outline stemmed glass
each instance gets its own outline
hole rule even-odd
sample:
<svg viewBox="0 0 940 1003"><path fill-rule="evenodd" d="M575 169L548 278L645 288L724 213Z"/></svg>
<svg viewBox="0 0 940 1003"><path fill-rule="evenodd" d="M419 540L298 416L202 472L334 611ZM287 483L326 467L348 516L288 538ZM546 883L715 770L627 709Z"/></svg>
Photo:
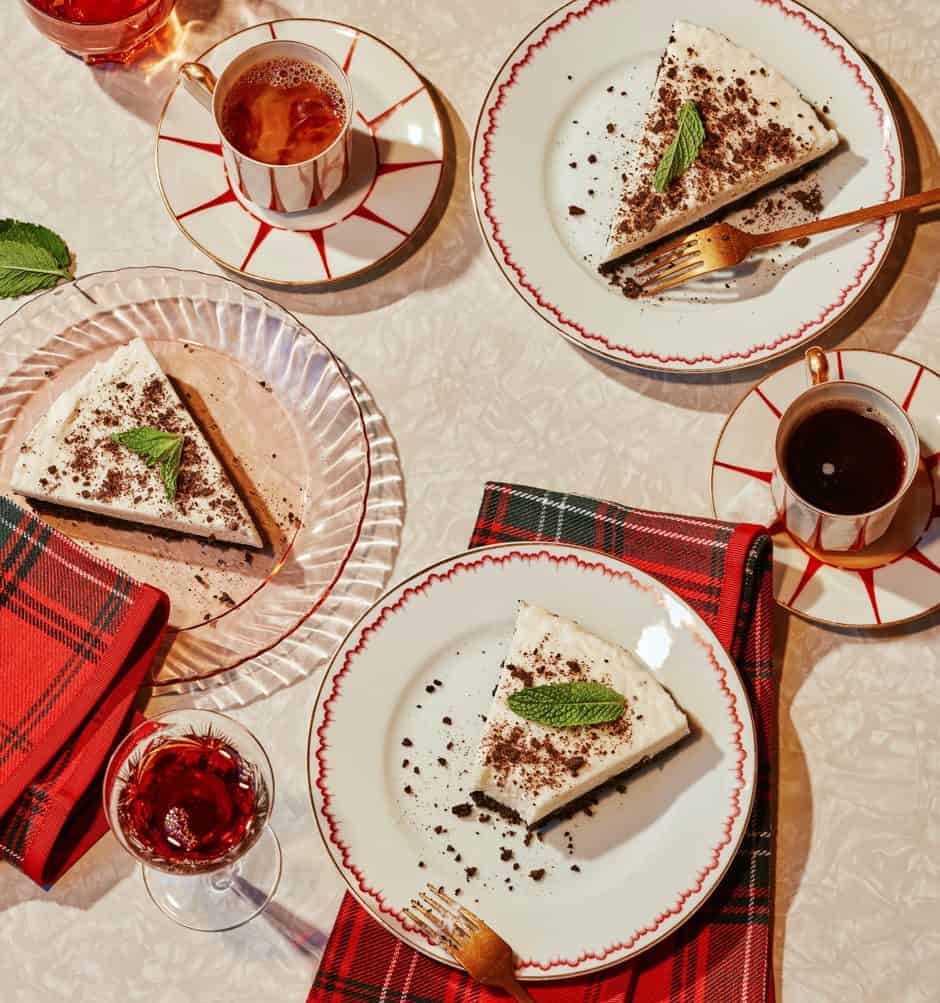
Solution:
<svg viewBox="0 0 940 1003"><path fill-rule="evenodd" d="M111 757L104 779L104 805L109 825L122 846L141 862L145 886L156 905L175 922L194 930L219 931L241 926L262 911L274 895L281 875L281 850L268 821L274 804L274 777L268 757L253 734L228 716L204 710L174 710L144 722L129 733Z"/></svg>

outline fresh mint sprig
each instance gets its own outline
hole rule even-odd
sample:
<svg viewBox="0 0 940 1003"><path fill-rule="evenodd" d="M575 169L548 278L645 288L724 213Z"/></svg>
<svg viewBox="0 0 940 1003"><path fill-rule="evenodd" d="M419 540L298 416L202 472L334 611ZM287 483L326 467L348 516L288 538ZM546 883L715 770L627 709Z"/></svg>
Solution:
<svg viewBox="0 0 940 1003"><path fill-rule="evenodd" d="M74 279L71 267L71 254L67 246L60 236L46 227L11 219L1 219L0 224L0 298L20 296L52 287L61 281Z"/></svg>
<svg viewBox="0 0 940 1003"><path fill-rule="evenodd" d="M177 433L168 433L149 426L145 426L112 434L111 439L141 456L149 467L159 465L167 499L172 502L175 498L184 442L184 435Z"/></svg>
<svg viewBox="0 0 940 1003"><path fill-rule="evenodd" d="M702 119L694 102L690 100L683 103L679 111L676 135L664 153L654 175L654 190L659 193L665 192L669 185L687 170L697 158L706 135Z"/></svg>
<svg viewBox="0 0 940 1003"><path fill-rule="evenodd" d="M562 728L609 723L617 720L622 716L625 705L625 697L604 684L591 681L579 681L564 683L547 684L524 688L511 694L507 699L508 707L517 715L533 722L552 727Z"/></svg>

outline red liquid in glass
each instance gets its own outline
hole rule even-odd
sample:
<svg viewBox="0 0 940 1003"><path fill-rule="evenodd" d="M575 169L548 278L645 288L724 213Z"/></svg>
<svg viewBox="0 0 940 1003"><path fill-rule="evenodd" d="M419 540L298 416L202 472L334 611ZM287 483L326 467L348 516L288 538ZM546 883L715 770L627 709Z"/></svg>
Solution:
<svg viewBox="0 0 940 1003"><path fill-rule="evenodd" d="M154 0L31 0L32 4L43 12L59 19L86 24L106 24L131 16L152 4Z"/></svg>
<svg viewBox="0 0 940 1003"><path fill-rule="evenodd" d="M146 858L179 865L181 870L200 870L237 857L237 848L265 822L269 794L253 771L230 745L213 736L193 736L153 744L138 762L131 765L126 783L119 796L118 817L125 838Z"/></svg>
<svg viewBox="0 0 940 1003"><path fill-rule="evenodd" d="M225 100L222 113L222 130L230 143L243 154L261 162L280 165L300 163L318 155L332 145L342 131L346 120L345 102L337 83L316 65L294 59L274 59L252 66L236 80Z"/></svg>

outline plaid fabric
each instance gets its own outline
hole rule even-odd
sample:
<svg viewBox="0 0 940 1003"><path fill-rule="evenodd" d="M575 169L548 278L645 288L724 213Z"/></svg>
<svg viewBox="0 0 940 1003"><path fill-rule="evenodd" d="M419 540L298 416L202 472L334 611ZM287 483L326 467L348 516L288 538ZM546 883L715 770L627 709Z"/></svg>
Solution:
<svg viewBox="0 0 940 1003"><path fill-rule="evenodd" d="M698 611L738 663L755 711L759 751L756 799L745 840L729 872L703 907L676 932L632 962L589 976L538 985L532 988L540 1003L773 1003L771 918L772 914L775 741L777 682L773 675L771 541L761 528L642 511L582 497L505 484L487 484L471 545L547 540L591 547L624 559L660 579ZM461 1003L489 1003L506 997L472 983L466 975L425 958L396 940L347 894L307 1003Z"/></svg>
<svg viewBox="0 0 940 1003"><path fill-rule="evenodd" d="M4 497L0 499L0 854L43 886L54 883L106 830L100 791L101 774L114 745L132 721L134 697L146 675L167 622L170 602L162 592L138 583L79 549L69 540Z"/></svg>

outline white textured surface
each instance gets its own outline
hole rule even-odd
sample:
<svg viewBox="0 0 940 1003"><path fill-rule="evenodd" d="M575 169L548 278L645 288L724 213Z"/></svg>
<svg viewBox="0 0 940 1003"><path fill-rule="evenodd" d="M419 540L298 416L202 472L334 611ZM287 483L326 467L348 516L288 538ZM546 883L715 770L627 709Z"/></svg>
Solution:
<svg viewBox="0 0 940 1003"><path fill-rule="evenodd" d="M655 508L707 513L709 460L724 416L760 371L692 381L654 378L621 371L582 356L536 318L506 284L481 245L467 194L465 156L479 104L502 58L551 6L543 0L418 3L413 0L339 0L327 8L308 0L179 0L182 17L208 19L190 30L184 53L195 53L233 27L271 16L305 14L348 20L385 36L438 87L451 114L460 158L455 191L443 223L416 256L370 285L320 296L275 295L304 318L369 386L399 442L408 491L408 517L396 578L465 546L485 479L515 479L554 488L580 490ZM782 661L780 827L774 947L784 1003L935 1002L940 984L940 617L885 636L826 631L780 616L778 643ZM0 212L55 224L76 251L81 273L131 264L166 264L214 271L166 216L154 181L152 127L170 78L167 69L89 70L38 37L14 9L3 19L0 126L5 157ZM8 867L0 868L0 976L4 1003L144 1001L148 1003L302 1003L319 954L314 936L306 955L260 920L230 934L207 937L175 928L153 908L129 859L108 837L49 894ZM821 0L816 5L884 69L897 91L920 150L920 167L907 137L912 184L940 185L940 161L930 133L939 135L940 12L926 0ZM280 783L274 821L286 849L285 878L277 902L308 926L327 924L340 891L313 826L305 784L304 746L317 681L312 679L237 713L267 745ZM913 234L903 225L889 264L864 301L825 341L906 353L940 367L939 224L935 221Z"/></svg>

